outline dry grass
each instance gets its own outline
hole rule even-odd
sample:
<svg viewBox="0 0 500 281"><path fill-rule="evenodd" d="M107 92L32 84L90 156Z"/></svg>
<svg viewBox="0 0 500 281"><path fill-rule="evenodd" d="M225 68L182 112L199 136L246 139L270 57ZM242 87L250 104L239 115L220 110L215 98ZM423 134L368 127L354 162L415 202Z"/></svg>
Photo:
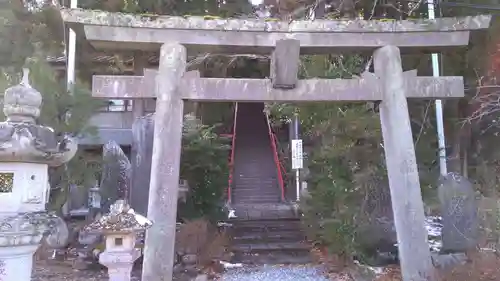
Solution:
<svg viewBox="0 0 500 281"><path fill-rule="evenodd" d="M204 267L209 266L213 266L215 260L222 260L226 258L230 241L226 233L221 232L207 221L203 219L196 219L183 224L178 231L176 235L176 251L186 254L196 254L198 257L198 265Z"/></svg>
<svg viewBox="0 0 500 281"><path fill-rule="evenodd" d="M468 263L457 267L447 272L440 272L440 281L490 281L500 280L500 259L497 255L490 253L481 253L479 254L475 254Z"/></svg>
<svg viewBox="0 0 500 281"><path fill-rule="evenodd" d="M463 265L458 266L450 270L445 271L441 270L436 270L436 280L441 281L496 281L500 280L500 258L494 254L486 253L480 253L470 257L470 261ZM393 266L385 269L383 274L377 277L374 281L402 281L401 272L400 268L397 266Z"/></svg>
<svg viewBox="0 0 500 281"><path fill-rule="evenodd" d="M373 281L400 281L402 280L401 271L399 266L389 266L383 270L385 271Z"/></svg>

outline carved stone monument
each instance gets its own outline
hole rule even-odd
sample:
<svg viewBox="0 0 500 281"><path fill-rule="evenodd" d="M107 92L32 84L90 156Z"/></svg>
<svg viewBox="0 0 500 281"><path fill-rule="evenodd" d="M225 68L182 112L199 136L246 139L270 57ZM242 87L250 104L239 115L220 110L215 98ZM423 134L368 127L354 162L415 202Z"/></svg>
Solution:
<svg viewBox="0 0 500 281"><path fill-rule="evenodd" d="M41 94L30 86L28 77L29 73L25 68L22 83L6 90L4 96L4 112L6 116L6 121L0 123L0 261L3 265L3 272L2 281L26 281L31 280L32 265L33 255L39 246L41 240L53 223L53 215L46 212L46 206L49 196L48 171L49 166L58 166L68 161L76 154L77 144L74 139L68 137L58 140L53 129L48 127L36 124L36 119L39 115L42 98Z"/></svg>
<svg viewBox="0 0 500 281"><path fill-rule="evenodd" d="M447 176L442 178L439 185L438 190L441 207L441 213L443 226L442 231L442 245L441 252L448 253L464 252L474 248L477 244L479 227L478 222L478 208L474 190L472 184L469 180L458 174L450 172Z"/></svg>
<svg viewBox="0 0 500 281"><path fill-rule="evenodd" d="M105 251L99 255L99 262L108 268L109 281L130 281L132 268L134 263L141 255L141 251L135 247L138 233L143 232L153 224L144 217L135 213L126 202L125 200L118 200L111 205L109 213L84 228L86 232L105 235Z"/></svg>
<svg viewBox="0 0 500 281"><path fill-rule="evenodd" d="M103 159L102 178L100 186L101 191L102 209L107 211L116 200L121 199L129 201L130 191L131 164L128 158L119 145L113 141L109 141L103 148Z"/></svg>

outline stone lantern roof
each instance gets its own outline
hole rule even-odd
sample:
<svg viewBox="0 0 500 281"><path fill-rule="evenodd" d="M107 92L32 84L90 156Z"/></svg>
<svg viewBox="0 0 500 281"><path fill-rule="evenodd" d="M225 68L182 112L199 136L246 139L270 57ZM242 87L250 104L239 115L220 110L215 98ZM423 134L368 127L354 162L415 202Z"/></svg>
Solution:
<svg viewBox="0 0 500 281"><path fill-rule="evenodd" d="M122 233L141 232L152 226L152 222L141 215L135 213L135 211L123 200L117 200L114 204L110 206L110 212L87 226L84 229L85 232L107 234L116 233L114 234Z"/></svg>
<svg viewBox="0 0 500 281"><path fill-rule="evenodd" d="M32 88L29 82L29 71L24 69L23 78L21 83L10 88L5 91L3 103L4 105L3 111L6 116L6 122L0 122L0 161L5 162L16 162L43 163L52 166L59 166L68 161L75 155L78 146L76 140L68 136L58 137L52 128L40 125L38 125L36 121L40 114L42 102L42 96L36 89Z"/></svg>

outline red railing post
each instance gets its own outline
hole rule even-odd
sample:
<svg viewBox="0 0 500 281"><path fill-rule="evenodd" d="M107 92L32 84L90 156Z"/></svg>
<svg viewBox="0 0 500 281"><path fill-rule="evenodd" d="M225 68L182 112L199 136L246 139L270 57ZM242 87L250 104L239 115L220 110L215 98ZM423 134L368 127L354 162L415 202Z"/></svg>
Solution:
<svg viewBox="0 0 500 281"><path fill-rule="evenodd" d="M268 131L274 158L275 164L277 168L278 179L280 190L281 188L281 200L285 202L285 195L284 184L281 166L279 159L276 143L276 139L273 132L272 131L270 123L268 114L266 112L265 114L268 127Z"/></svg>
<svg viewBox="0 0 500 281"><path fill-rule="evenodd" d="M238 104L236 101L235 105L234 114L233 128L232 137L231 150L229 162L229 174L228 179L227 196L227 200L228 204L231 204L232 198L231 191L233 178L234 158L235 145L236 135L237 115L238 108Z"/></svg>

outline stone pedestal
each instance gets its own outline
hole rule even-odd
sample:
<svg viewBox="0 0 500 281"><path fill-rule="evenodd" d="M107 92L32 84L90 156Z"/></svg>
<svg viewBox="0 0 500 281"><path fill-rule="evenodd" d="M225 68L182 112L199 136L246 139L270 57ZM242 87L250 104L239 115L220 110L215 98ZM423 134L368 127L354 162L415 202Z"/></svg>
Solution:
<svg viewBox="0 0 500 281"><path fill-rule="evenodd" d="M0 246L0 275L2 281L27 281L31 280L31 275L33 260L33 256L39 246L38 244L32 245Z"/></svg>
<svg viewBox="0 0 500 281"><path fill-rule="evenodd" d="M132 249L124 249L120 251L106 251L100 254L99 259L100 263L108 268L109 281L131 281L131 273L134 263L141 255L140 249Z"/></svg>
<svg viewBox="0 0 500 281"><path fill-rule="evenodd" d="M49 229L50 222L54 216L41 212L36 213L30 213L18 214L13 216L1 217L0 230L0 264L0 271L5 276L1 276L0 281L27 281L31 280L33 257L40 244L40 242L44 235Z"/></svg>

